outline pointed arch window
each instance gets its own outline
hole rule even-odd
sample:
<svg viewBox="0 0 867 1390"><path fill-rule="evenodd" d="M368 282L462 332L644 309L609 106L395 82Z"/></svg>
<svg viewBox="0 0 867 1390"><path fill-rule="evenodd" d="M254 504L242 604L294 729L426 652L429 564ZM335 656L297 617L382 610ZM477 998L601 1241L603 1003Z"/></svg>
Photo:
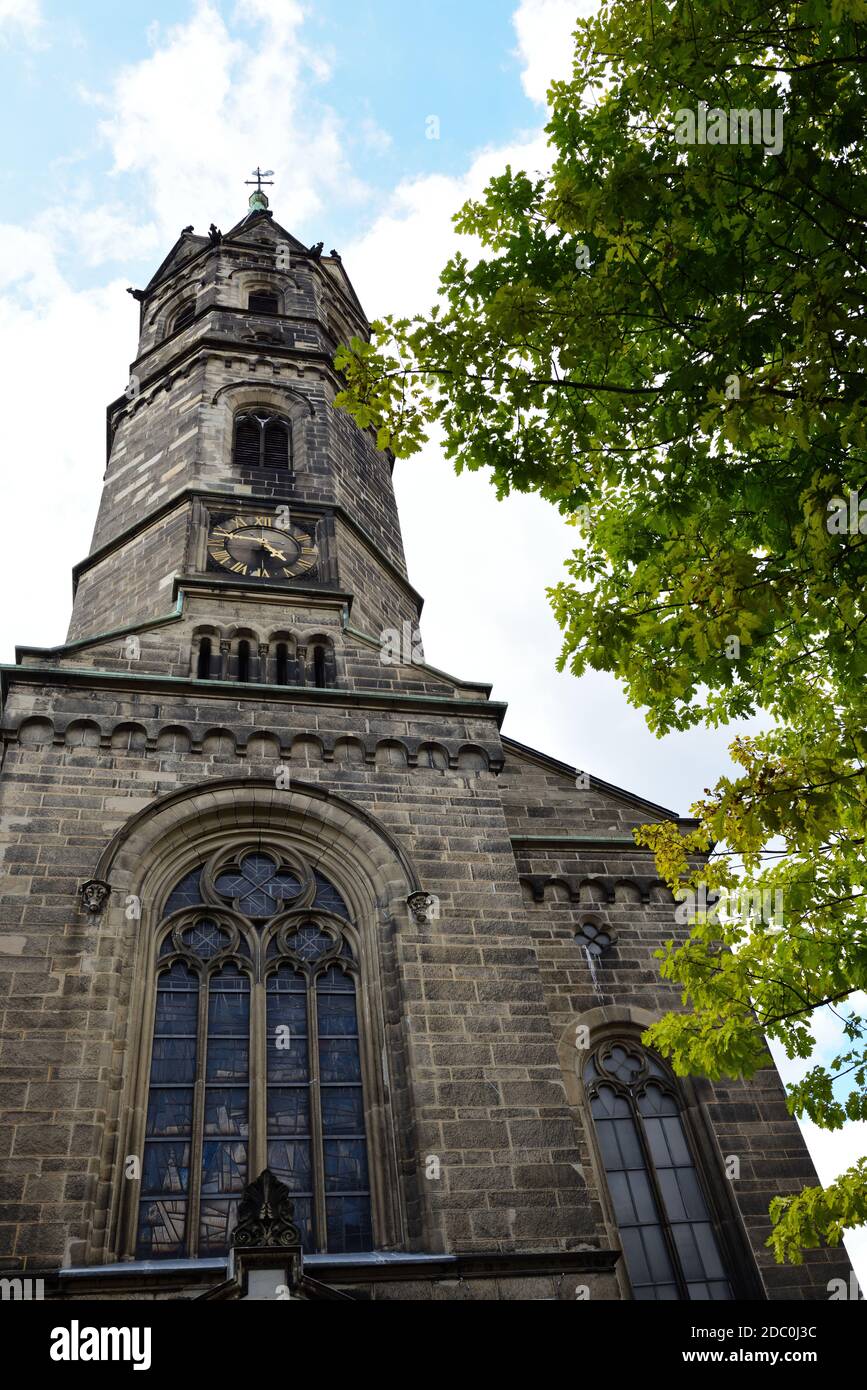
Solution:
<svg viewBox="0 0 867 1390"><path fill-rule="evenodd" d="M689 1142L674 1081L654 1055L630 1041L616 1039L597 1046L584 1067L584 1083L634 1297L639 1300L730 1300L734 1295L723 1260L709 1206Z"/></svg>
<svg viewBox="0 0 867 1390"><path fill-rule="evenodd" d="M240 414L235 418L233 450L233 464L240 468L265 468L287 471L292 467L292 436L290 422L283 416L265 411L253 411Z"/></svg>
<svg viewBox="0 0 867 1390"><path fill-rule="evenodd" d="M363 1052L358 1009L358 944L346 903L335 885L301 858L257 845L219 854L178 881L166 901L156 947L156 987L136 1247L139 1258L219 1255L226 1251L244 1186L266 1165L290 1187L306 1251L367 1251L372 1245Z"/></svg>

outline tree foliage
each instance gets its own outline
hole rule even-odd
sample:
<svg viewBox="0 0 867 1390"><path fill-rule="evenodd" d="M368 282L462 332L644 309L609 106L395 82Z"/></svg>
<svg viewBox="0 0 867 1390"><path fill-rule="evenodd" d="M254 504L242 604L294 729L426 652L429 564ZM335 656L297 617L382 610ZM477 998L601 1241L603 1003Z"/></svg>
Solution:
<svg viewBox="0 0 867 1390"><path fill-rule="evenodd" d="M455 228L478 239L478 259L456 254L442 272L440 301L428 315L376 323L372 345L356 339L337 359L347 385L338 403L400 456L415 453L436 421L458 470L488 468L498 495L533 490L557 506L576 527L576 549L550 599L564 635L561 669L611 671L658 734L765 713L768 731L734 741L737 776L723 776L694 809L701 828L685 838L674 825L645 826L639 834L673 888L699 884L783 894L783 922L745 910L723 921L703 914L662 952L662 974L682 987L685 1010L663 1018L646 1036L684 1072L751 1075L767 1061L766 1038L780 1042L790 1058L808 1058L813 1046L812 1013L827 1003L844 1018L841 1053L788 1090L791 1110L830 1130L867 1115L867 1037L855 994L867 985L864 871L867 834L867 599L867 448L865 402L867 256L865 144L866 4L861 0L705 0L701 3L613 0L576 28L573 78L551 88L551 170L536 176L508 168L456 214ZM830 1188L774 1201L771 1243L782 1260L819 1241L832 1243L867 1214L867 1164L863 1161ZM701 112L764 111L782 119L783 143L678 143L678 111Z"/></svg>

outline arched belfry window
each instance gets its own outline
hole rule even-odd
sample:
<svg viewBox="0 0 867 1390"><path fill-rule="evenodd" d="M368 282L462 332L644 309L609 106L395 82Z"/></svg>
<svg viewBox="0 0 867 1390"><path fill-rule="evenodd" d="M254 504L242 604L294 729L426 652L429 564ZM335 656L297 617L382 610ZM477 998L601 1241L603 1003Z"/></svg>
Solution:
<svg viewBox="0 0 867 1390"><path fill-rule="evenodd" d="M266 1165L289 1186L306 1251L353 1252L372 1248L364 1073L358 1011L359 944L346 903L335 885L301 856L258 845L226 850L183 876L167 897L155 946L156 983L136 1246L139 1258L206 1257L226 1253L242 1190Z"/></svg>
<svg viewBox="0 0 867 1390"><path fill-rule="evenodd" d="M262 468L289 470L292 465L292 436L290 422L282 416L271 412L255 410L242 413L235 417L233 451L233 464L240 468Z"/></svg>
<svg viewBox="0 0 867 1390"><path fill-rule="evenodd" d="M635 1043L619 1039L602 1043L591 1054L584 1068L584 1083L634 1297L640 1300L731 1300L733 1296L709 1208L683 1121L676 1085L659 1060Z"/></svg>
<svg viewBox="0 0 867 1390"><path fill-rule="evenodd" d="M196 307L194 300L189 300L181 307L175 316L172 323L172 333L177 332L188 326L195 317Z"/></svg>
<svg viewBox="0 0 867 1390"><path fill-rule="evenodd" d="M279 310L279 301L277 293L261 290L250 292L248 303L248 308L250 312L261 314L277 314Z"/></svg>

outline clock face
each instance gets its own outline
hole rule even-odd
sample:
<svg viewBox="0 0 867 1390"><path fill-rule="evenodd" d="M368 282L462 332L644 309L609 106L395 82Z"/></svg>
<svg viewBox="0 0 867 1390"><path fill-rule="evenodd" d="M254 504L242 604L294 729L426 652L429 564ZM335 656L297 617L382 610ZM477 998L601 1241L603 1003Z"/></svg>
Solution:
<svg viewBox="0 0 867 1390"><path fill-rule="evenodd" d="M299 527L292 524L283 529L276 523L273 515L238 515L222 519L213 526L208 539L208 552L212 562L234 574L248 578L271 579L293 578L312 570L318 559L317 548L310 535Z"/></svg>

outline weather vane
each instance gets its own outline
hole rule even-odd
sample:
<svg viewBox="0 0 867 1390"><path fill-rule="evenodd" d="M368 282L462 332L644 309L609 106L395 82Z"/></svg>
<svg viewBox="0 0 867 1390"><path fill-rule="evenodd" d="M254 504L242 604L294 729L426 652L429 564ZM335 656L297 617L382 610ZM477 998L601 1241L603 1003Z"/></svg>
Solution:
<svg viewBox="0 0 867 1390"><path fill-rule="evenodd" d="M272 170L261 171L258 166L253 172L255 176L256 190L260 194L262 191L263 183L273 186L273 179L269 177L275 172ZM244 185L252 185L255 180L247 180Z"/></svg>

